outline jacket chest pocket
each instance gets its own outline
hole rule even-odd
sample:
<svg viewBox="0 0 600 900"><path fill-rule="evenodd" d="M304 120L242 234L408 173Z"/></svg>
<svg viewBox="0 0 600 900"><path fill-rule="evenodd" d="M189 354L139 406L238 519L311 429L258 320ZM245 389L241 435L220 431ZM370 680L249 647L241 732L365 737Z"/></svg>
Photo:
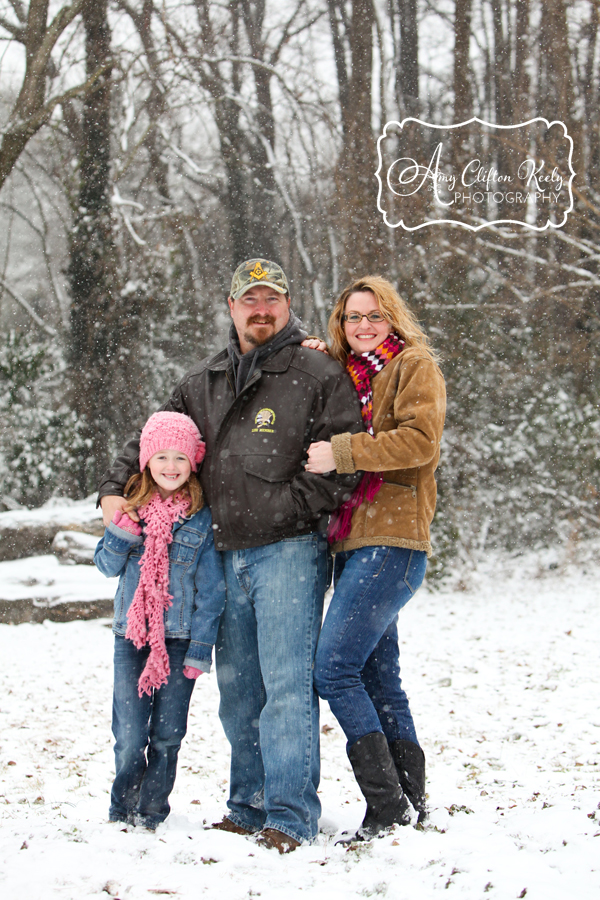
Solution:
<svg viewBox="0 0 600 900"><path fill-rule="evenodd" d="M194 530L183 527L177 530L174 535L169 552L170 562L178 564L188 566L193 562L196 557L203 538L203 535Z"/></svg>

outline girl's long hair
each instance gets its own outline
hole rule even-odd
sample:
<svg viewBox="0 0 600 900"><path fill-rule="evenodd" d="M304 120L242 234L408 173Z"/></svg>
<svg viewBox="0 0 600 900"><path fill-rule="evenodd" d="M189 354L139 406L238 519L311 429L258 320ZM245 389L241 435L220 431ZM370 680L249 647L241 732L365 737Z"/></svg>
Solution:
<svg viewBox="0 0 600 900"><path fill-rule="evenodd" d="M130 477L125 488L125 495L127 503L123 511L136 510L148 503L158 488L147 465L142 473L137 473ZM202 489L195 473L190 473L189 479L175 494L175 498L190 497L191 505L187 514L190 517L204 506Z"/></svg>
<svg viewBox="0 0 600 900"><path fill-rule="evenodd" d="M404 340L407 347L415 347L437 364L440 357L430 345L428 337L420 326L415 316L390 282L378 275L362 277L344 288L337 300L329 320L329 335L330 339L329 352L332 357L345 366L350 350L344 329L343 317L348 296L356 292L371 292L377 300L380 310L392 325L395 332Z"/></svg>

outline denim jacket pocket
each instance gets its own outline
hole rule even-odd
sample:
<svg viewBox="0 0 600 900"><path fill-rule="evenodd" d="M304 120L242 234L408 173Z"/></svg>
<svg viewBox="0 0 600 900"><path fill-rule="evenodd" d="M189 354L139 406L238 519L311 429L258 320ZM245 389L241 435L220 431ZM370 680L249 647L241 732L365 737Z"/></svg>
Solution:
<svg viewBox="0 0 600 900"><path fill-rule="evenodd" d="M172 543L169 550L170 561L175 564L187 566L191 565L196 557L200 546L205 536L201 533L194 529L183 526L174 533Z"/></svg>

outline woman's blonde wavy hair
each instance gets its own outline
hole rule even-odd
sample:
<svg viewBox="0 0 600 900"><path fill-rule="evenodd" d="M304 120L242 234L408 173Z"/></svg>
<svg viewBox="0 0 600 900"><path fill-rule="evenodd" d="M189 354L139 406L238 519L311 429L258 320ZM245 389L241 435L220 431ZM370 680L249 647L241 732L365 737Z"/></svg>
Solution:
<svg viewBox="0 0 600 900"><path fill-rule="evenodd" d="M154 493L158 491L158 487L151 474L150 470L147 465L142 473L137 473L130 477L125 488L125 497L127 501L123 511L137 510L149 502ZM191 473L189 479L174 495L175 500L190 497L191 505L186 516L191 516L202 508L204 504L202 489L195 473Z"/></svg>
<svg viewBox="0 0 600 900"><path fill-rule="evenodd" d="M329 350L331 356L345 367L350 350L344 328L343 316L348 297L355 292L371 292L377 300L381 312L392 325L394 331L404 340L407 347L415 347L435 363L439 363L439 356L430 345L428 337L420 326L415 316L390 282L379 275L362 277L344 288L337 300L329 320L328 326L330 339Z"/></svg>

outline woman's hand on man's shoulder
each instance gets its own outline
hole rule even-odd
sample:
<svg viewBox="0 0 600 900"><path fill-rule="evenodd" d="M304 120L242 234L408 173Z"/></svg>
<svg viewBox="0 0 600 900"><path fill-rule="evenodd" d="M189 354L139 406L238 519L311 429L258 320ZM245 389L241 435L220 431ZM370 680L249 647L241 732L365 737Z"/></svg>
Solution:
<svg viewBox="0 0 600 900"><path fill-rule="evenodd" d="M310 349L317 350L326 354L326 355L330 355L328 349L326 342L317 337L308 337L302 342L301 346Z"/></svg>

